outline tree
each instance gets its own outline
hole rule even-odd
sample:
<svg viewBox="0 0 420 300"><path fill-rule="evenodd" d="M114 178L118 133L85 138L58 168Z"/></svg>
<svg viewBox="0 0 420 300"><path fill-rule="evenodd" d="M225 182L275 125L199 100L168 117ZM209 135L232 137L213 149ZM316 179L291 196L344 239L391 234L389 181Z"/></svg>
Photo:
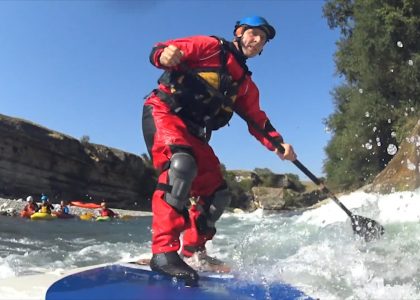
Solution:
<svg viewBox="0 0 420 300"><path fill-rule="evenodd" d="M324 14L330 27L340 29L341 37L337 44L335 59L337 73L344 78L344 82L333 90L332 95L334 99L335 111L325 122L332 133L332 137L326 149L327 157L324 166L328 182L337 188L348 189L361 186L370 180L385 167L392 157L387 150L389 145L398 145L411 129L406 124L418 116L420 97L420 1L412 0L329 0L324 7Z"/></svg>

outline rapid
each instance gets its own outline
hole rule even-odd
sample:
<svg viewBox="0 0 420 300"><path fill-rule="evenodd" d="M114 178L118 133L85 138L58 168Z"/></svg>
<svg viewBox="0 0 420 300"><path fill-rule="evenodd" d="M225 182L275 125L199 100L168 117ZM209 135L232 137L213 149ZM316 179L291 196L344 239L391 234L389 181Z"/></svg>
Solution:
<svg viewBox="0 0 420 300"><path fill-rule="evenodd" d="M340 201L354 213L375 220L385 227L385 233L380 240L366 242L354 234L348 217L332 200L313 209L295 213L270 213L260 210L250 213L225 213L218 223L218 233L208 247L208 252L232 265L235 274L248 280L266 283L281 281L294 285L312 297L322 299L420 299L420 262L417 255L420 244L420 189L412 192L404 192L385 195L361 192L356 192L339 197ZM121 261L133 261L150 254L151 217L140 217L126 221L98 222L75 220L34 221L0 215L0 279L26 275L54 272L97 264ZM0 299L8 299L8 294L2 292Z"/></svg>

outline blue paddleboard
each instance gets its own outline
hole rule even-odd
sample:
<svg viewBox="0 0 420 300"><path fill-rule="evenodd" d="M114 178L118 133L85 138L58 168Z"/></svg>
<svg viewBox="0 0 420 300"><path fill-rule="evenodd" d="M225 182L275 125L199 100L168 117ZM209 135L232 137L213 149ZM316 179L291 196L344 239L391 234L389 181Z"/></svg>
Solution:
<svg viewBox="0 0 420 300"><path fill-rule="evenodd" d="M91 269L70 275L55 282L47 289L46 300L72 300L76 299L91 300L156 300L178 300L188 300L197 299L201 300L220 299L224 300L241 299L280 299L284 300L301 299L312 299L296 288L287 284L281 283L264 284L251 283L238 279L231 275L226 275L210 273L200 273L199 287L186 287L184 282L151 271L149 267L141 266L134 264L115 264Z"/></svg>

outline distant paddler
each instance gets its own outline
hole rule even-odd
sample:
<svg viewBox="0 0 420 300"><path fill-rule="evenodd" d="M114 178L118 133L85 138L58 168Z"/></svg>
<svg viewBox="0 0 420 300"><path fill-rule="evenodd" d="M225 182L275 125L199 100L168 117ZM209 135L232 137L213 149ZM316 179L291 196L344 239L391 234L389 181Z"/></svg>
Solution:
<svg viewBox="0 0 420 300"><path fill-rule="evenodd" d="M41 207L39 211L39 212L51 214L51 213L54 209L53 205L50 202L48 196L43 194L41 197Z"/></svg>
<svg viewBox="0 0 420 300"><path fill-rule="evenodd" d="M60 203L60 205L56 212L52 213L54 214L59 218L67 219L68 218L72 218L75 216L71 214L70 215L70 210L68 206L66 201L62 200Z"/></svg>
<svg viewBox="0 0 420 300"><path fill-rule="evenodd" d="M114 218L118 217L118 213L117 215L115 212L108 208L107 202L103 201L100 203L101 207L100 216L96 218L96 221L109 221Z"/></svg>
<svg viewBox="0 0 420 300"><path fill-rule="evenodd" d="M36 212L29 217L33 220L51 220L56 218L56 216L51 213L54 208L50 202L48 196L44 195L42 195L41 199L42 203L40 208L38 212Z"/></svg>
<svg viewBox="0 0 420 300"><path fill-rule="evenodd" d="M24 218L30 218L30 216L39 210L39 208L37 204L34 200L32 196L28 196L26 199L27 203L23 209L20 213L20 216Z"/></svg>

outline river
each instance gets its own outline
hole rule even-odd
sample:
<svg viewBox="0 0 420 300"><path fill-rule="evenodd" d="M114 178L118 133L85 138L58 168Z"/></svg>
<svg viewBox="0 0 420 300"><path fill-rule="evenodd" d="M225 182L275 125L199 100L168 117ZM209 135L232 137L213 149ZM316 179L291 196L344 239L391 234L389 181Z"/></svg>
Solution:
<svg viewBox="0 0 420 300"><path fill-rule="evenodd" d="M420 263L418 256L420 245L420 189L413 192L395 193L384 195L356 192L339 198L354 213L378 221L385 229L385 235L379 240L366 242L353 234L349 218L333 201L317 208L299 213L269 213L259 210L252 213L225 213L218 223L218 232L215 238L208 246L209 253L231 264L235 273L258 282L284 281L298 287L314 298L329 299L420 299ZM96 222L74 220L32 221L19 218L0 216L0 278L52 272L102 263L133 260L150 255L150 217L138 217L126 221ZM0 299L7 299L7 294L2 293Z"/></svg>

